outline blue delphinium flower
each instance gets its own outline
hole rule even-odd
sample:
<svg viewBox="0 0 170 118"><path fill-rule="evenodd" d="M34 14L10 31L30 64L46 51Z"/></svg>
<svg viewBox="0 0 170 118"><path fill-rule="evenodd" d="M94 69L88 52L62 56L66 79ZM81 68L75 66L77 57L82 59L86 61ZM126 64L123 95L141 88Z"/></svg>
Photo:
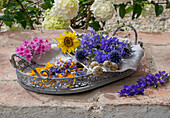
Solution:
<svg viewBox="0 0 170 118"><path fill-rule="evenodd" d="M119 95L120 96L124 96L131 95L131 96L140 94L143 95L144 93L144 89L147 89L149 87L153 87L157 88L159 84L160 85L165 85L165 82L169 81L170 77L170 76L167 75L169 74L164 71L160 72L162 71L160 71L154 75L152 74L148 74L144 77L143 75L140 79L139 78L136 85L134 84L131 86L129 86L125 85L123 89L119 92L118 91Z"/></svg>
<svg viewBox="0 0 170 118"><path fill-rule="evenodd" d="M92 53L96 54L95 59L98 63L103 63L106 59L106 55L101 51L99 51L97 50Z"/></svg>
<svg viewBox="0 0 170 118"><path fill-rule="evenodd" d="M93 47L98 46L96 45L100 43L100 37L92 28L90 31L90 34L83 34L81 44L80 42L82 49L84 49L88 55L92 53L92 48L95 48Z"/></svg>
<svg viewBox="0 0 170 118"><path fill-rule="evenodd" d="M115 50L113 50L108 54L110 55L110 59L109 60L117 64L120 63L120 62L122 58L119 51Z"/></svg>
<svg viewBox="0 0 170 118"><path fill-rule="evenodd" d="M86 58L87 54L86 54L85 50L81 49L77 49L75 53L75 57L78 61L83 62Z"/></svg>
<svg viewBox="0 0 170 118"><path fill-rule="evenodd" d="M96 57L94 58L100 63L102 63L104 59L105 60L109 60L106 58L111 57L112 57L110 53L112 52L110 51L117 50L120 54L120 56L118 56L118 58L114 58L117 60L112 61L118 63L119 63L121 59L119 58L121 56L121 58L126 56L127 54L128 56L130 55L132 51L131 48L131 44L129 43L122 42L118 39L115 37L109 37L109 35L105 36L101 36L98 34L92 29L90 31L90 34L83 34L81 44L82 49L84 49L86 53L86 55L91 57L92 58ZM96 52L96 50L102 51L103 53L103 54ZM101 56L102 54L102 58L98 56Z"/></svg>

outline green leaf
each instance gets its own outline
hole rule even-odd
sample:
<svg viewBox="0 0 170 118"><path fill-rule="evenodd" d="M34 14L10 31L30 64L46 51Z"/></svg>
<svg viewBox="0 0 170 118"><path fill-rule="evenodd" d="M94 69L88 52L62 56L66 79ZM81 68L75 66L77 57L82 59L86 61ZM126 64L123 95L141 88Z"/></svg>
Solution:
<svg viewBox="0 0 170 118"><path fill-rule="evenodd" d="M98 31L100 29L100 25L98 21L94 21L93 23L88 23L88 25L94 29L96 31Z"/></svg>
<svg viewBox="0 0 170 118"><path fill-rule="evenodd" d="M44 9L46 10L51 8L53 6L50 1L45 1L47 2L42 3L40 6Z"/></svg>
<svg viewBox="0 0 170 118"><path fill-rule="evenodd" d="M155 4L155 10L156 16L158 16L162 13L164 9L162 5Z"/></svg>
<svg viewBox="0 0 170 118"><path fill-rule="evenodd" d="M27 25L27 22L25 21L21 21L23 22L20 22L23 28L25 29Z"/></svg>
<svg viewBox="0 0 170 118"><path fill-rule="evenodd" d="M0 20L4 21L3 22L7 21L6 22L14 22L13 16L10 14L8 13L2 16L0 16ZM6 23L8 24L10 23Z"/></svg>
<svg viewBox="0 0 170 118"><path fill-rule="evenodd" d="M126 13L126 10L125 9L126 5L122 4L120 4L119 13L120 17L123 19Z"/></svg>
<svg viewBox="0 0 170 118"><path fill-rule="evenodd" d="M25 14L22 12L18 12L20 11L16 12L14 15L15 20L16 19L18 23L26 19Z"/></svg>
<svg viewBox="0 0 170 118"><path fill-rule="evenodd" d="M140 16L142 11L142 7L138 4L134 4L134 8L132 18L132 20L136 18L136 19Z"/></svg>
<svg viewBox="0 0 170 118"><path fill-rule="evenodd" d="M133 7L131 6L129 6L126 10L126 14L127 14L133 11Z"/></svg>
<svg viewBox="0 0 170 118"><path fill-rule="evenodd" d="M170 2L167 0L165 1L167 1L166 5L166 9L169 9L170 7Z"/></svg>
<svg viewBox="0 0 170 118"><path fill-rule="evenodd" d="M3 21L7 26L11 27L13 23L12 21Z"/></svg>
<svg viewBox="0 0 170 118"><path fill-rule="evenodd" d="M91 3L93 1L91 0L87 0L82 2L84 4Z"/></svg>
<svg viewBox="0 0 170 118"><path fill-rule="evenodd" d="M115 11L117 12L117 8L120 6L116 4L114 4Z"/></svg>

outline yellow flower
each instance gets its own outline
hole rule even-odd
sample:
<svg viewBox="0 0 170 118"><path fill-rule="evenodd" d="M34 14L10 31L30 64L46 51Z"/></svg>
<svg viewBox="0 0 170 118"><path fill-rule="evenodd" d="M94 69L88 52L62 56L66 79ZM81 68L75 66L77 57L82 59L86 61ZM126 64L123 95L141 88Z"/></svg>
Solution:
<svg viewBox="0 0 170 118"><path fill-rule="evenodd" d="M61 47L63 53L66 53L68 51L70 53L75 51L75 47L76 49L80 44L80 42L77 38L76 40L77 37L75 35L75 31L74 33L68 32L69 33L64 32L62 36L62 34L58 35L60 36L60 38L56 38L56 39L60 44L59 43L57 47Z"/></svg>

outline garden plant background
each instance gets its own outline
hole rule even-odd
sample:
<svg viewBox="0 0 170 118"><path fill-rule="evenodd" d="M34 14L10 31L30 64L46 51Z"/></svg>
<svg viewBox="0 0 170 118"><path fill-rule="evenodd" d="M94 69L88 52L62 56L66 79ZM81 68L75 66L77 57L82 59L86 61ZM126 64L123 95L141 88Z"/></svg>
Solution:
<svg viewBox="0 0 170 118"><path fill-rule="evenodd" d="M170 6L170 4L168 0L128 0L96 0L94 3L94 0L36 0L0 0L0 8L4 14L0 16L0 29L2 25L8 26L6 30L14 30L33 29L37 29L43 25L43 29L65 29L70 25L74 28L88 29L88 26L93 27L96 31L100 30L114 28L124 23L129 24L135 25L138 30L143 29L147 31L155 31L154 29L148 28L146 22L147 22L153 25L150 27L159 27L157 31L168 31L168 26L169 18L168 13ZM160 18L158 22L155 20L153 24L149 19L155 18L157 16L161 16L165 12L163 15L164 18ZM74 17L65 17L63 13L67 13L70 8L74 8L69 12L75 14L67 14ZM144 23L134 23L138 20L135 19L139 19L142 18L140 22L144 20ZM166 24L164 24L160 21L166 21ZM60 11L62 13L58 13L54 10ZM65 7L61 6L61 4L65 4ZM48 15L52 13L54 15ZM108 18L112 18L110 21Z"/></svg>

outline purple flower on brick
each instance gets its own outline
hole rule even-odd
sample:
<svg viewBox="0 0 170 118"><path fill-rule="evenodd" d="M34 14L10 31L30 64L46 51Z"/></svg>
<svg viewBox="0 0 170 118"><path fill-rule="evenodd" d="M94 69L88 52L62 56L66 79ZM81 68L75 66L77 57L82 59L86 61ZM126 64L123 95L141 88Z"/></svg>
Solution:
<svg viewBox="0 0 170 118"><path fill-rule="evenodd" d="M143 95L144 95L144 89L147 89L147 87L153 87L157 88L159 84L160 85L165 85L165 84L168 80L169 82L170 76L167 75L169 74L164 71L160 71L154 75L152 74L148 74L144 77L143 75L140 79L139 78L136 85L134 84L131 86L129 86L125 85L123 89L119 92L118 91L119 95L120 96L124 96L131 95L131 96L140 94Z"/></svg>

